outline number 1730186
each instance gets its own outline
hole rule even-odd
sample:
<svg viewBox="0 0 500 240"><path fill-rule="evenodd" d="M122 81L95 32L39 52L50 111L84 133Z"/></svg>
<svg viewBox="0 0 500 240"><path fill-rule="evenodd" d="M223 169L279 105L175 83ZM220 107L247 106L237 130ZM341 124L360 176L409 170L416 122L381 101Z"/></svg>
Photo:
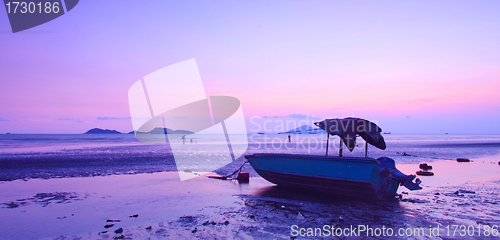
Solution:
<svg viewBox="0 0 500 240"><path fill-rule="evenodd" d="M48 14L53 13L59 13L60 9L60 5L59 2L45 2L43 5L42 2L34 3L36 2L8 2L4 5L6 5L7 12L8 14L13 13L44 13Z"/></svg>
<svg viewBox="0 0 500 240"><path fill-rule="evenodd" d="M479 224L478 226L468 225L449 225L443 228L447 229L446 230L447 236L483 236L487 237L490 236L494 236L494 237L499 235L498 226L494 225L492 226Z"/></svg>

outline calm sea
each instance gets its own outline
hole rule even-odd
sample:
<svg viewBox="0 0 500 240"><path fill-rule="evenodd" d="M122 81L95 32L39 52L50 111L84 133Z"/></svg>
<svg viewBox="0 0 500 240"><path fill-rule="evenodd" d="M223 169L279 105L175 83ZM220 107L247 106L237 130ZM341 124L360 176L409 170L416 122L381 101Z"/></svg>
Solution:
<svg viewBox="0 0 500 240"><path fill-rule="evenodd" d="M166 141L163 145L139 142L133 134L3 134L0 137L0 181L29 178L40 178L94 176L114 174L128 174L177 170L170 145ZM398 164L428 162L444 159L454 159L461 157L474 159L480 157L500 154L500 135L384 135L387 145L387 150L379 150L372 146L368 146L368 156L375 158L386 156L395 159ZM289 143L288 135L274 134L254 134L238 136L231 144L236 145L243 145L248 139L248 149L245 154L260 153L284 153L325 155L327 142L326 134L293 134ZM216 156L224 154L209 144L198 139L194 138L192 144L188 136L186 147L184 151L198 159L208 155ZM356 148L351 152L344 148L344 156L364 156L364 141L359 137ZM245 158L241 157L234 162L218 170L221 175L232 172L244 162ZM339 138L331 136L329 142L329 155L338 155L339 147ZM171 144L182 144L180 139ZM255 175L251 168L245 169Z"/></svg>

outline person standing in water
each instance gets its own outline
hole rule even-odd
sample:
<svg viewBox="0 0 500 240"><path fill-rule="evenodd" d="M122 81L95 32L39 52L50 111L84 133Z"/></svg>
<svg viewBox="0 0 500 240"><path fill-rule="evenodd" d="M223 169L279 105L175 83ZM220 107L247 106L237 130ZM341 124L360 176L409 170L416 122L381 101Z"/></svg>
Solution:
<svg viewBox="0 0 500 240"><path fill-rule="evenodd" d="M288 140L290 144L291 142L291 137L292 136L288 135Z"/></svg>
<svg viewBox="0 0 500 240"><path fill-rule="evenodd" d="M183 144L185 144L185 135L182 136Z"/></svg>

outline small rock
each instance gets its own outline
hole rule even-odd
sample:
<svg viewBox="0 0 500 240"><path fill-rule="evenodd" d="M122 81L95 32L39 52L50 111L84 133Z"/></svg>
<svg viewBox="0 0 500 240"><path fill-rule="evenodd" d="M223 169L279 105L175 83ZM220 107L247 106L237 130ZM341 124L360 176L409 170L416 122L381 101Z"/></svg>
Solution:
<svg viewBox="0 0 500 240"><path fill-rule="evenodd" d="M227 219L224 223L224 225L228 225L230 223Z"/></svg>
<svg viewBox="0 0 500 240"><path fill-rule="evenodd" d="M123 230L124 229L120 228L114 231L116 234L119 234L123 232Z"/></svg>
<svg viewBox="0 0 500 240"><path fill-rule="evenodd" d="M426 171L420 171L422 170L418 171L417 170L416 174L422 176L432 176L435 174L432 172L428 171L424 170Z"/></svg>
<svg viewBox="0 0 500 240"><path fill-rule="evenodd" d="M249 218L254 219L255 217L255 215L250 215Z"/></svg>
<svg viewBox="0 0 500 240"><path fill-rule="evenodd" d="M8 206L6 207L8 208L15 208L19 207L19 205L13 202L9 203L3 203Z"/></svg>
<svg viewBox="0 0 500 240"><path fill-rule="evenodd" d="M473 191L464 190L460 189L461 190L456 190L458 191L454 192L454 194L459 195L464 193L469 194L475 194L475 192Z"/></svg>
<svg viewBox="0 0 500 240"><path fill-rule="evenodd" d="M195 233L197 232L197 228L196 228L190 232Z"/></svg>
<svg viewBox="0 0 500 240"><path fill-rule="evenodd" d="M433 194L435 195L439 195L441 194L437 192L435 193Z"/></svg>
<svg viewBox="0 0 500 240"><path fill-rule="evenodd" d="M432 166L431 166L426 163L422 163L424 164L420 164L419 167L420 169L425 170L432 170Z"/></svg>
<svg viewBox="0 0 500 240"><path fill-rule="evenodd" d="M140 215L137 214L135 214L128 217L132 218L136 218Z"/></svg>
<svg viewBox="0 0 500 240"><path fill-rule="evenodd" d="M105 222L121 222L121 220L111 220L109 219Z"/></svg>
<svg viewBox="0 0 500 240"><path fill-rule="evenodd" d="M421 199L417 199L407 198L409 199L405 199L401 200L404 202L417 203L429 203L430 201L425 200Z"/></svg>
<svg viewBox="0 0 500 240"><path fill-rule="evenodd" d="M103 227L105 228L110 228L114 226L114 224L108 224Z"/></svg>
<svg viewBox="0 0 500 240"><path fill-rule="evenodd" d="M148 230L151 230L152 228L152 226L150 226L145 228Z"/></svg>
<svg viewBox="0 0 500 240"><path fill-rule="evenodd" d="M470 159L464 158L457 158L457 162L470 162Z"/></svg>
<svg viewBox="0 0 500 240"><path fill-rule="evenodd" d="M408 194L408 192L403 192L405 191L401 192L403 194Z"/></svg>
<svg viewBox="0 0 500 240"><path fill-rule="evenodd" d="M210 224L210 222L208 221L205 222L201 225L206 226Z"/></svg>

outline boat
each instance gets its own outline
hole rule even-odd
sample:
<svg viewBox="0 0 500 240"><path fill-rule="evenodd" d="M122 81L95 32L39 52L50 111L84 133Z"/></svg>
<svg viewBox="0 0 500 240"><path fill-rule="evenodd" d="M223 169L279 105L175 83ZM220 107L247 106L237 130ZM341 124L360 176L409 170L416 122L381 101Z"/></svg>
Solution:
<svg viewBox="0 0 500 240"><path fill-rule="evenodd" d="M368 158L367 143L365 147L365 157L343 157L342 152L344 144L351 152L356 144L356 135L360 136L368 143L384 150L387 146L381 134L381 129L373 123L359 118L347 118L343 119L326 119L315 124L327 132L327 148L325 156L275 153L256 153L245 157L258 174L265 179L281 187L296 188L317 191L339 195L355 197L378 199L380 200L394 198L400 184L412 190L420 190L420 180L413 181L416 175L405 175L395 168L394 160L384 157L378 159ZM339 156L328 156L328 143L330 135L338 135L341 139L339 151ZM366 130L361 130L360 125L366 126ZM349 126L345 128L341 126Z"/></svg>

